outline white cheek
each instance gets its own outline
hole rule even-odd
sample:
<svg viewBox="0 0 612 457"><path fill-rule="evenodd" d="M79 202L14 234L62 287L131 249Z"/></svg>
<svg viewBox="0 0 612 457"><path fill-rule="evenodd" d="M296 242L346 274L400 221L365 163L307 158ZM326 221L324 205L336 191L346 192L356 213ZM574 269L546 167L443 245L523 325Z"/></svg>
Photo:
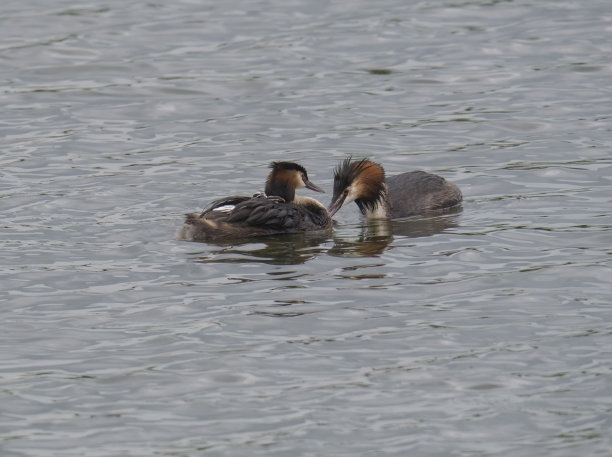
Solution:
<svg viewBox="0 0 612 457"><path fill-rule="evenodd" d="M301 174L299 174L298 177L298 183L296 187L297 188L303 188L305 187L305 183Z"/></svg>
<svg viewBox="0 0 612 457"><path fill-rule="evenodd" d="M346 198L344 202L344 204L347 204L352 202L356 200L358 197L357 193L354 187L355 186L350 186L348 190L348 193Z"/></svg>

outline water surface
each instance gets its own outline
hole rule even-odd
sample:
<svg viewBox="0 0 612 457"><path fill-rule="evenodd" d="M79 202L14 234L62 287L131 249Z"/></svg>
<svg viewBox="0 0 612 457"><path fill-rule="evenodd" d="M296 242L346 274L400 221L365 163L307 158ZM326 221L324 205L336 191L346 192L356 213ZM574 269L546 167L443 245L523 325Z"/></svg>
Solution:
<svg viewBox="0 0 612 457"><path fill-rule="evenodd" d="M611 135L612 17L607 1L543 1L321 2L109 2L97 5L70 2L5 2L0 15L2 38L0 49L1 208L0 317L0 446L3 456L388 456L546 456L607 455L612 445L611 335L612 147ZM261 191L270 160L294 160L307 167L311 180L329 191L320 200L329 203L334 165L349 154L381 161L389 174L418 168L437 173L458 184L466 197L461 211L434 217L415 217L389 224L367 224L354 205L339 212L333 236L288 236L227 245L177 242L172 238L185 212L199 211L217 197Z"/></svg>

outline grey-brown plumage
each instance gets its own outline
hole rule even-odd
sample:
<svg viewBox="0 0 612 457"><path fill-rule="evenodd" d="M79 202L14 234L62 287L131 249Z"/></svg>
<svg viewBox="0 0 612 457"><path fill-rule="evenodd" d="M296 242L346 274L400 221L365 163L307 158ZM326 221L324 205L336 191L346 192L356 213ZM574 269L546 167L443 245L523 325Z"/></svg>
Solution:
<svg viewBox="0 0 612 457"><path fill-rule="evenodd" d="M367 159L355 160L348 158L337 167L334 174L334 191L331 204L328 209L331 215L335 214L342 206L353 201L357 204L361 212L368 217L400 218L420 214L424 214L450 208L459 204L462 200L462 193L457 186L440 176L422 171L412 171L386 178L384 170L382 166Z"/></svg>
<svg viewBox="0 0 612 457"><path fill-rule="evenodd" d="M440 176L422 171L412 171L389 177L386 181L389 204L392 218L406 217L411 215L424 214L428 212L446 209L458 205L462 200L462 193L457 186Z"/></svg>
<svg viewBox="0 0 612 457"><path fill-rule="evenodd" d="M264 236L285 233L295 233L330 229L332 225L331 217L325 207L316 200L305 197L295 197L295 188L306 187L317 191L324 192L308 180L305 169L299 165L289 162L274 162L266 184L266 190L269 194L257 194L251 197L243 196L230 196L215 201L199 215L188 213L184 224L176 234L176 239L188 241L207 241Z"/></svg>

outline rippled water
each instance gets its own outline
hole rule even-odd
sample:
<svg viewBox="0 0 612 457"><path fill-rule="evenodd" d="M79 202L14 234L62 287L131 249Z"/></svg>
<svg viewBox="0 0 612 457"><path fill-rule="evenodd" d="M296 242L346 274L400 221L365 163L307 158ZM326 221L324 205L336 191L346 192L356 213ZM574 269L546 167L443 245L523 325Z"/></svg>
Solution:
<svg viewBox="0 0 612 457"><path fill-rule="evenodd" d="M6 1L0 10L1 162L0 365L0 447L3 456L407 456L606 456L612 447L612 308L612 152L612 12L607 1L385 1L123 2L85 3ZM349 154L381 161L389 174L420 168L440 174L460 185L465 197L462 212L431 218L417 217L380 226L363 222L355 205L338 212L334 235L276 237L248 244L220 245L178 242L171 239L185 212L198 210L217 197L261 190L270 160L288 159L303 163L315 183L331 191L331 168Z"/></svg>

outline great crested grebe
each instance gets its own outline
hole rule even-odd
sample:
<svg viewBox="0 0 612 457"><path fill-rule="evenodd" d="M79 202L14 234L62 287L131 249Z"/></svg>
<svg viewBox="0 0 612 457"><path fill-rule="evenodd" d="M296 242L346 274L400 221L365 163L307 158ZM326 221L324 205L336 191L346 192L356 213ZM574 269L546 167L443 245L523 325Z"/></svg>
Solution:
<svg viewBox="0 0 612 457"><path fill-rule="evenodd" d="M175 239L186 241L206 241L223 239L242 238L287 233L294 233L319 230L329 230L332 226L332 220L326 208L317 200L307 197L295 196L295 189L304 187L319 192L325 192L309 181L306 170L301 165L291 162L274 162L269 165L272 170L268 176L264 194L256 194L252 197L242 196L230 196L215 201L199 215L187 213L184 225L178 230Z"/></svg>
<svg viewBox="0 0 612 457"><path fill-rule="evenodd" d="M422 171L412 171L385 178L385 172L382 166L368 159L356 160L349 158L339 164L334 173L334 186L332 202L328 208L329 212L332 216L344 205L353 201L357 204L362 214L369 218L398 218L427 213L452 207L458 205L462 200L462 193L458 187L440 176Z"/></svg>

